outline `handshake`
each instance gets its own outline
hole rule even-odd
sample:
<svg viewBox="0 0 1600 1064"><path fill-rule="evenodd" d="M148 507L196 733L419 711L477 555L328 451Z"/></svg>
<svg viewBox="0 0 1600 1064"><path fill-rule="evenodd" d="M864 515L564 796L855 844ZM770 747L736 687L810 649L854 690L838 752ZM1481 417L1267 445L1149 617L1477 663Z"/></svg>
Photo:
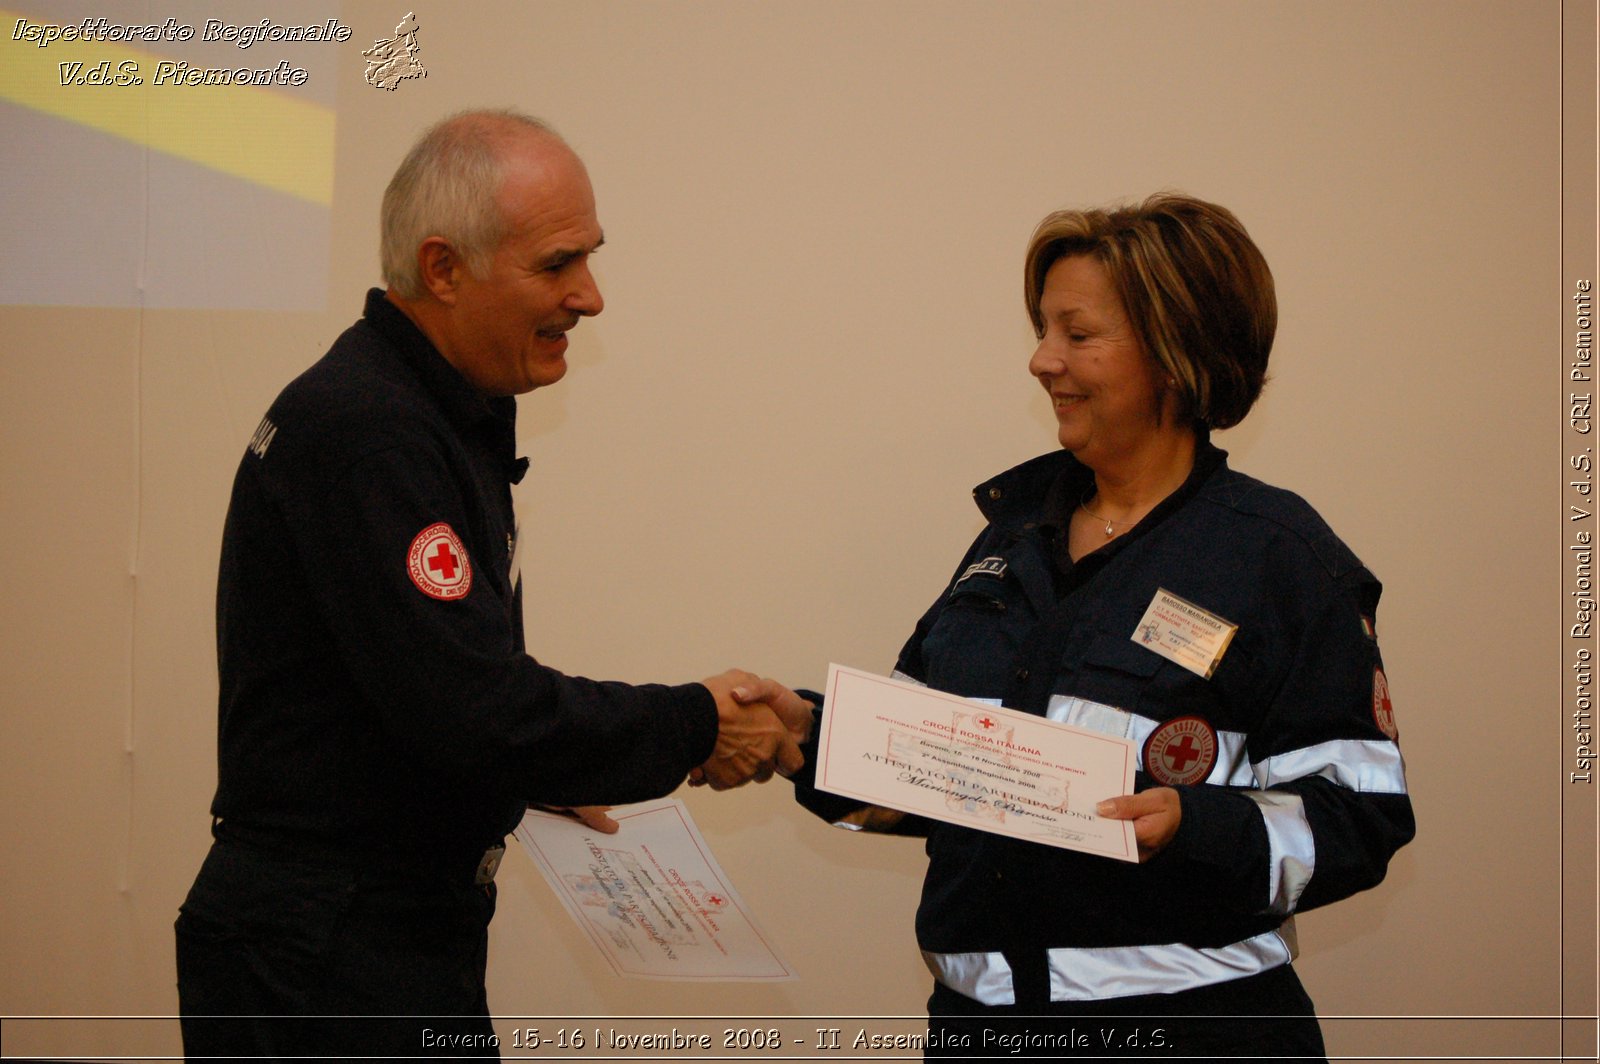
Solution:
<svg viewBox="0 0 1600 1064"><path fill-rule="evenodd" d="M717 791L737 787L751 781L766 782L775 772L790 775L805 765L798 745L809 739L813 721L813 704L777 682L737 669L700 681L715 697L719 728L711 758L688 774L690 786L708 785ZM612 806L536 806L546 811L567 815L604 834L618 832L620 824L607 815Z"/></svg>
<svg viewBox="0 0 1600 1064"><path fill-rule="evenodd" d="M801 769L805 762L798 746L809 738L813 721L812 704L781 684L737 669L701 681L716 699L719 728L712 757L690 773L690 785L708 784L718 790L740 786L750 781L765 782L776 772L787 776Z"/></svg>

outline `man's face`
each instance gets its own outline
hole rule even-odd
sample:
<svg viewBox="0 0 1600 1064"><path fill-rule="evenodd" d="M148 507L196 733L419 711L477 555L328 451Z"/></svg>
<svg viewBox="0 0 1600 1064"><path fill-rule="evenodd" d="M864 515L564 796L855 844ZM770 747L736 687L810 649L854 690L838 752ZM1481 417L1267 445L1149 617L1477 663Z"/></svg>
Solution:
<svg viewBox="0 0 1600 1064"><path fill-rule="evenodd" d="M508 150L505 179L498 198L507 232L481 278L460 267L451 320L451 341L445 355L482 394L493 396L520 394L560 380L566 371L567 332L584 316L599 314L604 303L589 269L588 257L603 241L590 182L579 159L564 146L545 140L535 140Z"/></svg>

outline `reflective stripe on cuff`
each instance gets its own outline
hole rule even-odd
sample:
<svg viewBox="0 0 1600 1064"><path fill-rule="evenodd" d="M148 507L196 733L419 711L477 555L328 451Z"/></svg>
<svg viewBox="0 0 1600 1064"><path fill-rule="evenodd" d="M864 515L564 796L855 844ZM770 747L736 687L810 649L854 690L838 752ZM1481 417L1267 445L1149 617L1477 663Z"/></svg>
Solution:
<svg viewBox="0 0 1600 1064"><path fill-rule="evenodd" d="M1315 839L1305 814L1304 803L1299 795L1281 791L1248 791L1244 794L1260 807L1269 844L1269 892L1266 911L1282 914L1292 913L1298 905L1299 898L1312 878L1315 867Z"/></svg>
<svg viewBox="0 0 1600 1064"><path fill-rule="evenodd" d="M1199 948L1181 944L1086 948L1047 949L1051 1002L1100 1000L1147 994L1173 993L1254 975L1290 963L1297 954L1291 920L1279 929L1221 948ZM1001 953L938 953L923 951L924 962L941 984L981 1004L991 1006L1016 1004L1012 970Z"/></svg>
<svg viewBox="0 0 1600 1064"><path fill-rule="evenodd" d="M1291 962L1296 950L1275 930L1222 948L1198 948L1182 944L1048 950L1051 1001L1086 1001L1149 994L1173 993L1258 974Z"/></svg>
<svg viewBox="0 0 1600 1064"><path fill-rule="evenodd" d="M936 953L923 950L923 959L935 978L943 985L979 1003L991 1006L1016 1004L1012 972L1002 953Z"/></svg>

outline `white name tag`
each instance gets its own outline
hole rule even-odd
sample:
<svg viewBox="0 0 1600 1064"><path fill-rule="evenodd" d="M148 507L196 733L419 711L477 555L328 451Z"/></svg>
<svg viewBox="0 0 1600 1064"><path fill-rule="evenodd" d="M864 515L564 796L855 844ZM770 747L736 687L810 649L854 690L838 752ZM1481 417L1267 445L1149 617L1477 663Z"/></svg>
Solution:
<svg viewBox="0 0 1600 1064"><path fill-rule="evenodd" d="M1237 630L1237 626L1214 614L1163 589L1158 589L1131 638L1137 643L1204 678L1210 678Z"/></svg>

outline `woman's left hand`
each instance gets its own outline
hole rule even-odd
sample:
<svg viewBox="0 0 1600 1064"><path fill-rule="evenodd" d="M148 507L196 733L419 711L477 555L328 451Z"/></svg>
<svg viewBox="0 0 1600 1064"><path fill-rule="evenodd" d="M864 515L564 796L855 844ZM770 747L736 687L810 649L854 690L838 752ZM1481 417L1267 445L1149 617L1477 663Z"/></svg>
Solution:
<svg viewBox="0 0 1600 1064"><path fill-rule="evenodd" d="M1095 808L1098 814L1109 819L1132 820L1141 863L1156 855L1170 842L1177 832L1182 815L1180 799L1177 791L1170 787L1162 787L1104 800Z"/></svg>

